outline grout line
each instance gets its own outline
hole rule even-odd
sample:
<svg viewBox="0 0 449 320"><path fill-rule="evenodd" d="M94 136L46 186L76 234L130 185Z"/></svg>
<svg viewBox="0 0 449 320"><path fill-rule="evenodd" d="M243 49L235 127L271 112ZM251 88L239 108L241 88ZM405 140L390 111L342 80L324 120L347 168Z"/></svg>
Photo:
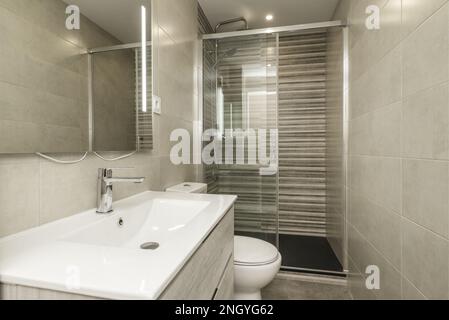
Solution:
<svg viewBox="0 0 449 320"><path fill-rule="evenodd" d="M401 214L399 228L400 240L399 238L400 252L400 274L401 278L400 285L400 295L402 300L404 296L403 291L404 286L403 285L403 260L404 262L403 255L404 250L403 235L403 227L402 218L404 214L405 209L404 192L404 186L406 182L404 171L404 159L401 159L400 164L401 186L400 184L401 192ZM403 122L404 118L403 114L404 106L404 82L403 49L404 47L402 45L401 50L400 60L401 66L401 98L402 98L400 110L400 119L399 132L400 130L399 139L399 151L401 156L403 156ZM401 33L402 35L403 15L403 4L401 0Z"/></svg>
<svg viewBox="0 0 449 320"><path fill-rule="evenodd" d="M352 188L350 188L350 192L364 198L369 201L378 206L388 211L388 212L392 213L401 218L405 219L430 232L442 239L449 241L449 238L447 238L443 235L441 235L422 225L414 221L393 209L389 208L388 208L377 200L371 198L356 191ZM401 201L403 201L402 198Z"/></svg>
<svg viewBox="0 0 449 320"><path fill-rule="evenodd" d="M378 200L372 199L372 198L362 194L360 192L353 190L355 189L350 188L350 191L351 193L356 195L356 196L364 198L373 204L384 209L388 212L400 218L402 217L402 214L391 208L387 208L384 204L380 203Z"/></svg>
<svg viewBox="0 0 449 320"><path fill-rule="evenodd" d="M410 37L417 31L422 28L422 26L430 20L436 15L440 13L442 10L444 6L448 5L448 1L447 0L441 5L432 13L420 23L403 38L403 40L407 40ZM402 14L401 29L404 23L403 15ZM401 10L403 14L403 0L402 2L402 6ZM401 36L403 37L404 35L402 34Z"/></svg>
<svg viewBox="0 0 449 320"><path fill-rule="evenodd" d="M402 91L402 101L410 100L412 97L418 94L423 93L432 89L443 86L449 84L449 77L448 79L438 82L422 88L406 95ZM402 60L402 56L401 54L401 58ZM403 86L403 82L401 85Z"/></svg>
<svg viewBox="0 0 449 320"><path fill-rule="evenodd" d="M361 78L366 77L368 76L371 71L376 69L378 65L382 62L395 50L401 45L403 41L401 40L384 54L384 55L379 58L380 59L373 64L372 64L364 71L359 75L356 78L352 77L350 81L352 85L355 81L356 82L360 81ZM351 49L352 53L354 49ZM402 49L401 52L402 54Z"/></svg>
<svg viewBox="0 0 449 320"><path fill-rule="evenodd" d="M447 238L444 236L439 234L424 226L416 222L405 216L402 216L403 221L404 220L407 220L407 222L411 223L420 228L430 233L434 236L446 242L449 242L449 238Z"/></svg>
<svg viewBox="0 0 449 320"><path fill-rule="evenodd" d="M402 275L401 271L382 253L380 251L370 240L368 240L352 223L351 226L366 243L382 258L400 275Z"/></svg>
<svg viewBox="0 0 449 320"><path fill-rule="evenodd" d="M420 158L405 156L390 156L384 155L364 154L350 154L349 157L358 158L367 158L386 159L395 160L416 161L423 161L441 163L448 163L449 159L440 159L424 158Z"/></svg>
<svg viewBox="0 0 449 320"><path fill-rule="evenodd" d="M413 92L408 95L404 95L403 85L403 81L401 81L401 97L403 97L399 100L377 107L369 108L373 110L370 110L350 119L349 121L354 121L358 120L363 117L370 115L388 107L394 106L396 104L401 103L402 108L404 104L404 102L409 100L414 96L418 94L424 93L433 89L436 89L437 87L441 87L445 85L449 85L449 79L445 80L441 81L420 89ZM401 65L403 61L402 53L401 56ZM403 76L403 72L401 72L401 80Z"/></svg>
<svg viewBox="0 0 449 320"><path fill-rule="evenodd" d="M411 286L422 295L425 299L429 300L429 298L419 289L415 286L413 282L408 279L404 274L400 274L402 275L401 285L403 281L404 280L408 281ZM402 294L402 299L404 299L403 295Z"/></svg>
<svg viewBox="0 0 449 320"><path fill-rule="evenodd" d="M367 242L368 245L372 247L377 254L379 254L381 258L382 258L398 273L402 280L402 274L395 267L378 249L368 240L353 226L352 227L360 236L363 240ZM381 294L375 291L368 291L377 299L381 299ZM358 270L357 265L351 257L351 260L356 269ZM364 280L365 278L364 273L363 273L359 271L359 273ZM402 291L401 287L400 286L399 291L401 295Z"/></svg>
<svg viewBox="0 0 449 320"><path fill-rule="evenodd" d="M389 54L394 50L400 45L407 40L426 23L430 20L441 11L443 7L447 5L447 1L444 4L435 11L420 24L414 29L406 36L404 38L403 29L403 11L401 6L401 16L400 35L401 41L400 39L399 43L385 53L376 63L372 65L356 78L352 78L351 82L356 81L357 81L362 77L369 71L375 67L379 63ZM351 52L355 46L360 44L360 40L364 34L369 31L365 30L361 35L361 36L358 42L351 48ZM381 8L384 9L386 5L386 4ZM401 4L402 6L402 1Z"/></svg>
<svg viewBox="0 0 449 320"><path fill-rule="evenodd" d="M361 279L365 280L365 274L361 272L354 260L351 256L348 256L349 259L353 266L355 270L356 276L360 277ZM369 294L373 297L377 299L378 298L376 294L372 291L371 290L367 290L366 287L361 286L361 289L362 287L364 291L369 292ZM348 285L349 291L354 300L356 300L353 295L351 290L350 281L349 279L348 281ZM348 277L350 277L351 272L349 272ZM352 274L354 274L353 271Z"/></svg>

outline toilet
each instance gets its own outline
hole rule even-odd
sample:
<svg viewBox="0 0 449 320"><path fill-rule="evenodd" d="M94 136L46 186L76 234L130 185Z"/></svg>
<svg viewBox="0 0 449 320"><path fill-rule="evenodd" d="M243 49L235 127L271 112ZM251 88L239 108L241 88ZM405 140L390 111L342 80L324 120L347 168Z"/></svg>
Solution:
<svg viewBox="0 0 449 320"><path fill-rule="evenodd" d="M181 184L180 184L170 187L166 189L166 192L189 193L197 193L199 194L203 193L207 193L207 184L201 183L190 182L186 182Z"/></svg>
<svg viewBox="0 0 449 320"><path fill-rule="evenodd" d="M275 276L280 270L282 258L276 247L265 241L250 237L234 236L234 243L234 300L261 300L261 289L271 283Z"/></svg>
<svg viewBox="0 0 449 320"><path fill-rule="evenodd" d="M265 241L256 238L240 236L234 236L234 300L261 300L261 289L271 283L275 276L280 270L282 258L276 247ZM166 189L166 192L191 193L207 193L207 184L186 182Z"/></svg>

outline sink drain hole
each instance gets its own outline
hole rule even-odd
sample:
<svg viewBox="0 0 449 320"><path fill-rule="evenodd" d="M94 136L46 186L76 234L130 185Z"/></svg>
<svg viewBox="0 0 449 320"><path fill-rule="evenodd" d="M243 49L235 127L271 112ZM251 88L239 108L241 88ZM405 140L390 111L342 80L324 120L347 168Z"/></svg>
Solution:
<svg viewBox="0 0 449 320"><path fill-rule="evenodd" d="M140 247L141 249L146 250L154 250L158 248L159 247L159 243L155 242L149 242L142 244Z"/></svg>

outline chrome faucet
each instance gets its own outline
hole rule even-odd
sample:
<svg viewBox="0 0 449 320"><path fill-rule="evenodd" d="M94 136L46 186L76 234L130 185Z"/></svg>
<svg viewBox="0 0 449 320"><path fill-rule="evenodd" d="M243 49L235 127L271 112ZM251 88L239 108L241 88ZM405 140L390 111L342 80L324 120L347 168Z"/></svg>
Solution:
<svg viewBox="0 0 449 320"><path fill-rule="evenodd" d="M101 168L98 170L97 193L97 213L101 214L105 214L113 212L112 204L113 192L113 183L118 182L139 183L143 183L145 179L144 177L138 177L134 178L126 177L112 177L113 172L112 171L113 169ZM116 168L119 169L126 169L124 168Z"/></svg>

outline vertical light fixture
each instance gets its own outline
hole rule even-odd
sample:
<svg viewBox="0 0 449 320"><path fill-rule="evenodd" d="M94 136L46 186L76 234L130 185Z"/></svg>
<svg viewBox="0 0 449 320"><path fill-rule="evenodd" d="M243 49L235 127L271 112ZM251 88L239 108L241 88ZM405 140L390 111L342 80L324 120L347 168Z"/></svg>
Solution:
<svg viewBox="0 0 449 320"><path fill-rule="evenodd" d="M142 76L141 80L142 86L142 95L141 93L142 101L142 112L147 113L147 42L146 11L146 7L142 5L141 8L141 40L142 44L141 53L141 66Z"/></svg>

